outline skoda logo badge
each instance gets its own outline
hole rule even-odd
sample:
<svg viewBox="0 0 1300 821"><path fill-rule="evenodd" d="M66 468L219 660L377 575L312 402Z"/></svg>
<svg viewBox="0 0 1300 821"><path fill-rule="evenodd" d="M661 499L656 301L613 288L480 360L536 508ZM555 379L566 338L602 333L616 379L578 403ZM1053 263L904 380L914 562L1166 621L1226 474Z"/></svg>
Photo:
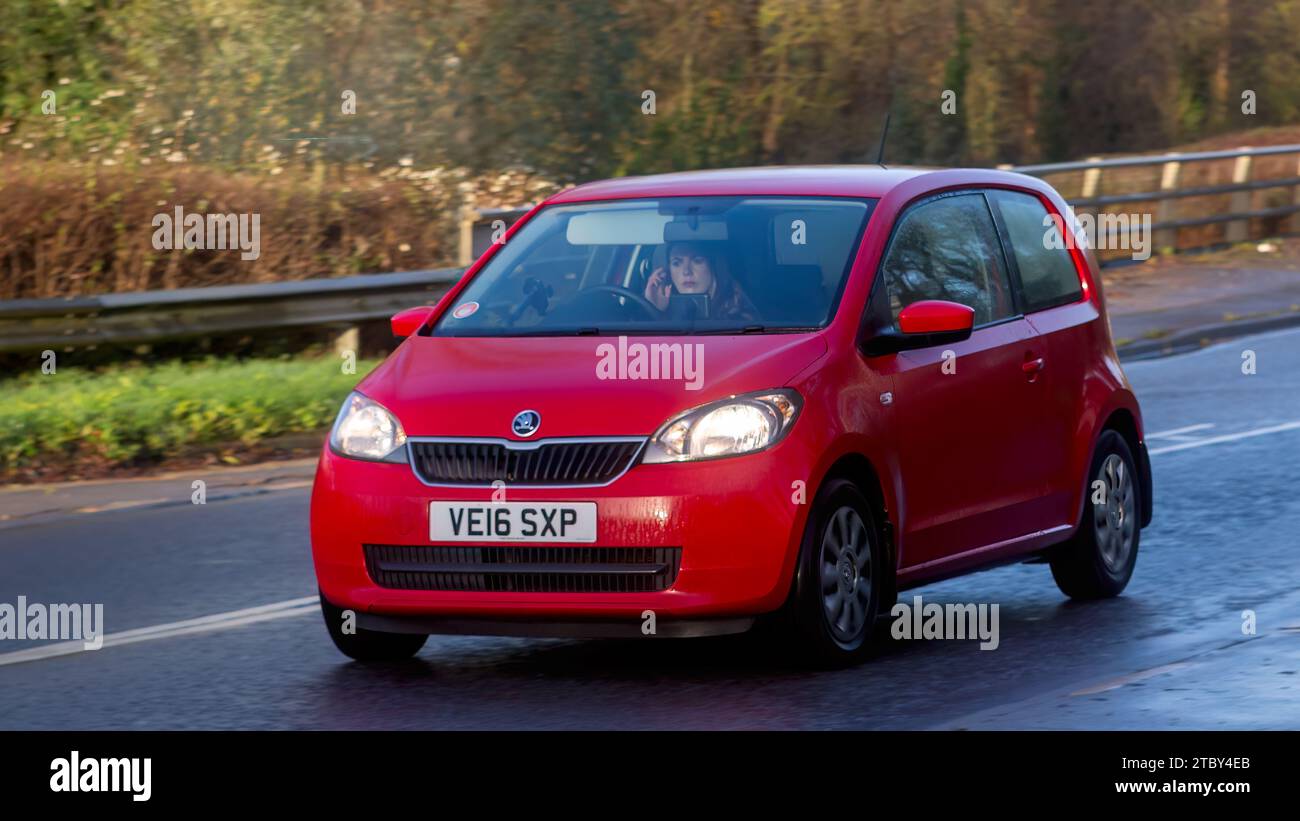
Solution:
<svg viewBox="0 0 1300 821"><path fill-rule="evenodd" d="M541 418L539 413L533 410L525 410L518 413L514 418L511 425L512 430L514 434L520 437L527 437L536 432L540 425Z"/></svg>

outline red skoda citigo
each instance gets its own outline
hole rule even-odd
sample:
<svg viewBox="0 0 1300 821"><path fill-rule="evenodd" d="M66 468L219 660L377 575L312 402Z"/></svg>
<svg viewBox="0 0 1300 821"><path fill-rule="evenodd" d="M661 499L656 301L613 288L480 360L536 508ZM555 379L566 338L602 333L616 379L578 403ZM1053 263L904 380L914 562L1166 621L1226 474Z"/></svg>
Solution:
<svg viewBox="0 0 1300 821"><path fill-rule="evenodd" d="M325 621L340 651L362 661L416 654L430 633L656 637L734 633L768 617L789 628L799 647L832 664L862 657L902 589L1007 561L1043 560L1063 592L1076 599L1115 596L1128 584L1153 503L1141 412L1111 343L1097 264L1059 194L1038 179L999 171L816 167L710 171L602 181L563 191L535 208L477 262L435 307L414 308L392 318L401 346L347 397L321 456L312 499L311 535Z"/></svg>

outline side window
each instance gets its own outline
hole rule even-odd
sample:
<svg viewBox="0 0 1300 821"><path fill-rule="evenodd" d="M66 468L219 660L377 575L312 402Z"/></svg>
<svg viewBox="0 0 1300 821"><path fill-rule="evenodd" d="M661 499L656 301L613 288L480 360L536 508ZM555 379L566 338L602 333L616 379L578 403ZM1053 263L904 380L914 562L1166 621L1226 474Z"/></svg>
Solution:
<svg viewBox="0 0 1300 821"><path fill-rule="evenodd" d="M969 306L975 310L974 325L979 326L1013 315L1015 311L1010 282L992 218L983 194L971 193L935 199L913 207L904 214L886 253L882 270L894 323L903 307L920 300L946 300Z"/></svg>
<svg viewBox="0 0 1300 821"><path fill-rule="evenodd" d="M1038 198L1029 194L1006 191L991 192L1009 237L1023 288L1026 312L1041 310L1076 301L1083 296L1077 269L1054 221L1049 219L1047 210Z"/></svg>

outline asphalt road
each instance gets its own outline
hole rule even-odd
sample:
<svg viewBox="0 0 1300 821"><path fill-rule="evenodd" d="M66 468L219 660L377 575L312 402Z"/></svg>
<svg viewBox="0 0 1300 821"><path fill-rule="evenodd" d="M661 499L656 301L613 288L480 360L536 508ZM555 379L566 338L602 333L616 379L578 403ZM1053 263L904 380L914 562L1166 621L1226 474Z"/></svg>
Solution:
<svg viewBox="0 0 1300 821"><path fill-rule="evenodd" d="M1190 354L1126 366L1144 407L1155 474L1156 520L1143 534L1135 576L1123 597L1101 603L1071 604L1058 592L1045 565L1009 566L907 592L929 602L998 603L1001 639L997 650L981 651L975 641L884 641L877 659L850 670L814 673L786 664L772 648L753 637L629 642L434 637L412 663L371 669L348 662L331 646L312 600L314 585L307 534L308 488L298 481L191 505L189 481L177 479L158 502L126 509L51 515L0 529L0 602L103 602L109 640L101 650L61 654L65 646L31 641L0 641L0 729L269 728L1300 728L1300 329L1238 340ZM1242 374L1242 350L1256 354L1257 374ZM1244 610L1255 611L1256 635L1242 635Z"/></svg>

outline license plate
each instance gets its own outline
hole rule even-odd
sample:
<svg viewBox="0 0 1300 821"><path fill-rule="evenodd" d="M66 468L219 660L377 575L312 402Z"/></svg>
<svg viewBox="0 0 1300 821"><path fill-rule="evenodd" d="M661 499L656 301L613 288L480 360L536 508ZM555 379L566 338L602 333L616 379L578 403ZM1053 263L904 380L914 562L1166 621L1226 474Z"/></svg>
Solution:
<svg viewBox="0 0 1300 821"><path fill-rule="evenodd" d="M436 542L474 541L479 542L594 542L596 538L596 502L559 503L503 502L474 503L434 501L430 503L430 540Z"/></svg>

